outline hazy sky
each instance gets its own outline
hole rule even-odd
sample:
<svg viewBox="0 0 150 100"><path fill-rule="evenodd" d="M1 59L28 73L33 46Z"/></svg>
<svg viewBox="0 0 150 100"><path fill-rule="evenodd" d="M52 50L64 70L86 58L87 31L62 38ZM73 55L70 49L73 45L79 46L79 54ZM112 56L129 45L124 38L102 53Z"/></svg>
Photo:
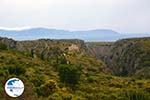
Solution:
<svg viewBox="0 0 150 100"><path fill-rule="evenodd" d="M120 32L124 33L129 32L150 32L150 0L0 0L0 28L4 27L11 28L37 27L45 27L61 29L77 30L96 29L111 29Z"/></svg>

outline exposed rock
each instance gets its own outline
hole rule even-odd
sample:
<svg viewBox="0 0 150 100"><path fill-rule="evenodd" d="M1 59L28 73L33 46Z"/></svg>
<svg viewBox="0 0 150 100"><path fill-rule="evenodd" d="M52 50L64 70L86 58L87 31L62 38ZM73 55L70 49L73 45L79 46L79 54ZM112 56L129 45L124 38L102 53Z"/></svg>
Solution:
<svg viewBox="0 0 150 100"><path fill-rule="evenodd" d="M68 49L69 50L74 51L85 50L86 47L84 42L83 40L73 39L67 39L69 40L65 39L57 40L47 39L43 39L28 41L16 41L12 39L4 38L0 37L0 44L4 44L9 48L23 52L26 51L30 53L30 54L33 58L37 58L38 55L41 59L49 59L55 57L59 54L61 54L67 47Z"/></svg>
<svg viewBox="0 0 150 100"><path fill-rule="evenodd" d="M79 47L77 45L73 44L69 47L68 46L69 51L79 51Z"/></svg>
<svg viewBox="0 0 150 100"><path fill-rule="evenodd" d="M110 42L106 43L86 43L87 48L87 52L93 55L97 58L99 59L103 59L103 61L107 62L109 60L111 53L111 48L113 47L113 43L108 43Z"/></svg>
<svg viewBox="0 0 150 100"><path fill-rule="evenodd" d="M136 38L132 39L126 39L120 40L114 43L88 43L86 44L88 48L88 52L96 57L100 59L104 59L102 60L107 63L107 66L113 70L114 74L122 76L131 75L132 75L135 73L140 73L140 74L142 73L140 72L145 73L141 75L145 75L147 77L148 77L148 73L143 70L148 67L149 69L150 65L150 38ZM150 79L150 76L149 77Z"/></svg>
<svg viewBox="0 0 150 100"><path fill-rule="evenodd" d="M4 44L8 47L6 48L11 48L15 49L16 47L16 43L18 42L12 39L4 38L0 37L0 44Z"/></svg>

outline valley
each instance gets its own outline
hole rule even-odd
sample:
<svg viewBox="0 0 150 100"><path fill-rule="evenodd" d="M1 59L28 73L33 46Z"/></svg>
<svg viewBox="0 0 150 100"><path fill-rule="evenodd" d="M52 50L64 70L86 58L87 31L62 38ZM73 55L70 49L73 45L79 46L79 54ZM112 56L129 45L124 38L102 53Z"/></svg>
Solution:
<svg viewBox="0 0 150 100"><path fill-rule="evenodd" d="M83 40L75 39L61 39L57 40L51 39L45 39L22 41L17 41L12 39L0 37L0 98L3 100L14 100L14 99L6 95L4 88L5 83L9 78L14 77L18 77L24 82L25 86L25 90L23 94L15 100L150 100L150 62L150 37L142 38L135 38L125 39L119 40L115 42L84 42Z"/></svg>

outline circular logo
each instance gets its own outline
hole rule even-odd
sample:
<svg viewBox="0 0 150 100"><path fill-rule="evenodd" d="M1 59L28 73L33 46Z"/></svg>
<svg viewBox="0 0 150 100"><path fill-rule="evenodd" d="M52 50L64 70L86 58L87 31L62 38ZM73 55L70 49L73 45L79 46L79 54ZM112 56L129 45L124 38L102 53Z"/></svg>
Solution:
<svg viewBox="0 0 150 100"><path fill-rule="evenodd" d="M16 78L12 78L8 80L5 85L5 90L8 95L12 97L19 97L21 94L22 96L22 94L24 90L24 85L22 81L20 79Z"/></svg>

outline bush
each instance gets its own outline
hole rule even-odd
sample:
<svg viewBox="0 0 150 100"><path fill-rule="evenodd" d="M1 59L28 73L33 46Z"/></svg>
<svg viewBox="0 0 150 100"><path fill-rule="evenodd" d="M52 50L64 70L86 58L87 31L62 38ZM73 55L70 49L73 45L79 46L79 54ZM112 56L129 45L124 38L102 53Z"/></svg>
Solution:
<svg viewBox="0 0 150 100"><path fill-rule="evenodd" d="M97 81L96 80L94 76L89 76L88 78L87 76L87 81L90 83Z"/></svg>
<svg viewBox="0 0 150 100"><path fill-rule="evenodd" d="M18 75L25 74L26 71L24 67L20 67L17 65L13 65L15 66L6 66L6 67L8 70L9 74L14 74L18 76Z"/></svg>
<svg viewBox="0 0 150 100"><path fill-rule="evenodd" d="M37 88L37 94L40 96L48 97L50 95L58 91L58 87L56 82L54 80L50 80L48 81L44 84Z"/></svg>
<svg viewBox="0 0 150 100"><path fill-rule="evenodd" d="M67 64L67 59L62 55L60 56L58 56L57 59L57 63L60 64Z"/></svg>
<svg viewBox="0 0 150 100"><path fill-rule="evenodd" d="M48 100L63 100L63 99L59 94L55 93L53 94L48 97Z"/></svg>
<svg viewBox="0 0 150 100"><path fill-rule="evenodd" d="M128 91L124 91L122 94L123 100L150 100L150 95L148 94L146 94L148 93L141 90L126 90Z"/></svg>
<svg viewBox="0 0 150 100"><path fill-rule="evenodd" d="M71 99L72 100L86 100L86 99L79 96L76 96Z"/></svg>
<svg viewBox="0 0 150 100"><path fill-rule="evenodd" d="M69 85L73 90L75 86L78 82L80 78L80 72L75 66L71 65L60 65L59 68L59 73L60 81L68 85Z"/></svg>
<svg viewBox="0 0 150 100"><path fill-rule="evenodd" d="M34 76L30 79L31 81L34 85L35 86L37 87L42 85L44 82L44 76L42 75L36 75Z"/></svg>
<svg viewBox="0 0 150 100"><path fill-rule="evenodd" d="M7 46L4 44L0 43L0 50L7 50Z"/></svg>
<svg viewBox="0 0 150 100"><path fill-rule="evenodd" d="M73 94L69 93L64 93L64 92L60 94L62 96L63 100L72 100Z"/></svg>

